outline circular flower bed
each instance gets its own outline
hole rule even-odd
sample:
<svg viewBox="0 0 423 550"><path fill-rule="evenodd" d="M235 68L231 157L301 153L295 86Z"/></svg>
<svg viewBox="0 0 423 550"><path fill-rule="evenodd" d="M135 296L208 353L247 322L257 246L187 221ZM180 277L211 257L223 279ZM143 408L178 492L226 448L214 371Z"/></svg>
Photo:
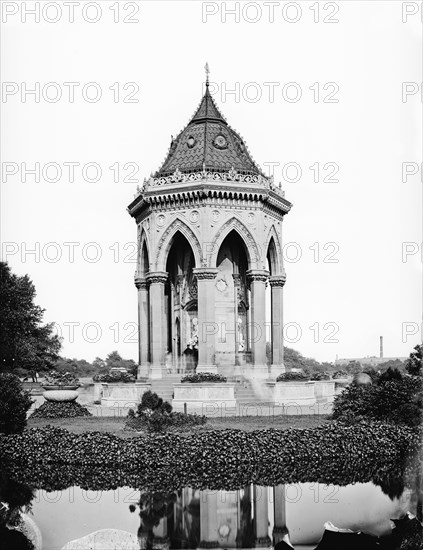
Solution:
<svg viewBox="0 0 423 550"><path fill-rule="evenodd" d="M181 380L181 383L194 383L211 382L215 382L222 383L227 382L227 378L224 376L219 374L213 373L203 372L205 373L198 373L184 376Z"/></svg>
<svg viewBox="0 0 423 550"><path fill-rule="evenodd" d="M30 415L30 418L66 418L86 416L93 416L87 409L76 402L60 402L46 401Z"/></svg>
<svg viewBox="0 0 423 550"><path fill-rule="evenodd" d="M68 372L64 373L60 373L55 371L50 371L44 376L45 381L42 388L55 390L62 389L67 389L65 390L75 389L79 387L79 379L72 374Z"/></svg>
<svg viewBox="0 0 423 550"><path fill-rule="evenodd" d="M282 374L281 374L277 377L276 381L279 382L286 381L284 382L295 381L308 381L310 380L309 376L308 376L302 372L287 372Z"/></svg>

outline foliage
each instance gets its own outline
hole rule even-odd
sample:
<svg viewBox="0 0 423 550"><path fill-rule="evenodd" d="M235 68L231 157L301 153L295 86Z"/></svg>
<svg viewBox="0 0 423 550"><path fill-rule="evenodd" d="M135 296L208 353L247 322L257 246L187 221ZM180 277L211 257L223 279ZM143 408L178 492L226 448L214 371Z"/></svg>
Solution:
<svg viewBox="0 0 423 550"><path fill-rule="evenodd" d="M9 373L0 373L0 433L4 433L8 434L22 431L26 425L26 414L33 402L30 397L30 393L24 390L22 384L16 375Z"/></svg>
<svg viewBox="0 0 423 550"><path fill-rule="evenodd" d="M93 382L116 383L120 382L125 383L133 383L135 380L134 376L126 372L122 371L113 371L107 374L97 374L93 376Z"/></svg>
<svg viewBox="0 0 423 550"><path fill-rule="evenodd" d="M83 359L79 360L75 358L71 359L63 357L59 357L55 365L55 371L62 373L72 373L76 377L84 377L91 376L98 372L94 365Z"/></svg>
<svg viewBox="0 0 423 550"><path fill-rule="evenodd" d="M60 402L46 401L31 414L29 418L69 418L85 416L93 416L87 409L76 402Z"/></svg>
<svg viewBox="0 0 423 550"><path fill-rule="evenodd" d="M6 262L0 262L0 300L1 308L0 315L2 321L0 325L0 363L2 370L12 370L17 367L29 370L37 371L51 368L57 359L61 344L60 338L53 334L53 323L42 325L44 310L40 307L34 304L36 293L34 285L27 275L19 276L13 274Z"/></svg>
<svg viewBox="0 0 423 550"><path fill-rule="evenodd" d="M22 482L35 476L41 486L53 491L73 484L85 488L89 483L91 490L102 490L113 485L172 490L187 486L201 488L234 490L252 484L268 486L301 482L316 482L339 485L372 481L378 484L385 479L403 479L408 461L408 455L418 448L420 441L417 431L408 427L376 422L364 422L350 426L337 422L311 428L280 430L270 429L247 432L235 430L155 434L124 439L108 433L90 432L79 434L51 426L26 430L22 433L0 437L0 459L5 468Z"/></svg>
<svg viewBox="0 0 423 550"><path fill-rule="evenodd" d="M399 370L398 369L389 367L387 370L380 374L380 376L376 377L376 382L380 385L392 380L401 381L403 380L403 376Z"/></svg>
<svg viewBox="0 0 423 550"><path fill-rule="evenodd" d="M173 412L171 404L160 397L155 393L149 390L143 394L141 402L138 406L136 417L132 408L128 413L128 417L126 423L126 428L139 429L145 428L151 432L162 432L172 427L191 426L206 423L206 417L193 414L186 414L178 412Z"/></svg>
<svg viewBox="0 0 423 550"><path fill-rule="evenodd" d="M335 398L333 413L333 418L351 423L360 421L363 417L367 418L418 427L423 419L423 400L421 379L409 376L401 380L393 379L382 380L378 385L371 385L363 386L351 385Z"/></svg>
<svg viewBox="0 0 423 550"><path fill-rule="evenodd" d="M140 416L147 411L160 411L166 413L172 412L172 407L169 402L165 401L155 393L149 390L142 395L141 402L138 406L137 410L138 416Z"/></svg>
<svg viewBox="0 0 423 550"><path fill-rule="evenodd" d="M311 380L309 376L303 372L286 372L281 374L276 378L276 382L301 381L306 381Z"/></svg>
<svg viewBox="0 0 423 550"><path fill-rule="evenodd" d="M32 542L21 532L14 529L10 529L6 527L0 527L0 539L2 542L2 548L6 549L21 550L34 550L34 546Z"/></svg>
<svg viewBox="0 0 423 550"><path fill-rule="evenodd" d="M131 359L127 360L122 358L117 351L111 351L106 358L105 362L107 369L116 368L125 368L128 372L134 376L138 375L137 374L137 366L135 362Z"/></svg>
<svg viewBox="0 0 423 550"><path fill-rule="evenodd" d="M415 346L413 351L410 354L409 358L406 363L406 368L407 372L411 375L420 376L423 374L422 362L423 350L423 345L421 344Z"/></svg>
<svg viewBox="0 0 423 550"><path fill-rule="evenodd" d="M180 383L200 383L205 382L222 383L227 382L227 378L221 374L205 372L183 376Z"/></svg>
<svg viewBox="0 0 423 550"><path fill-rule="evenodd" d="M326 380L330 380L330 374L327 372L315 372L315 373L311 375L311 380L315 381Z"/></svg>
<svg viewBox="0 0 423 550"><path fill-rule="evenodd" d="M334 372L332 376L332 379L336 379L345 378L349 375L348 374L345 370L338 370Z"/></svg>
<svg viewBox="0 0 423 550"><path fill-rule="evenodd" d="M61 373L54 371L49 371L45 376L45 385L73 386L78 385L79 387L79 379L69 372Z"/></svg>

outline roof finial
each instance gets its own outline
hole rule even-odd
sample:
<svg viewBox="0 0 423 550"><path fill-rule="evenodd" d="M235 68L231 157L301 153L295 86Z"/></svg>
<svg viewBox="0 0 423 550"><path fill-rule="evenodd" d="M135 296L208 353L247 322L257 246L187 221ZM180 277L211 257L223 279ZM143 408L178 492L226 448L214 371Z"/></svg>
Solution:
<svg viewBox="0 0 423 550"><path fill-rule="evenodd" d="M208 62L207 61L205 65L206 79L206 85L208 88L209 84L209 75L210 71Z"/></svg>

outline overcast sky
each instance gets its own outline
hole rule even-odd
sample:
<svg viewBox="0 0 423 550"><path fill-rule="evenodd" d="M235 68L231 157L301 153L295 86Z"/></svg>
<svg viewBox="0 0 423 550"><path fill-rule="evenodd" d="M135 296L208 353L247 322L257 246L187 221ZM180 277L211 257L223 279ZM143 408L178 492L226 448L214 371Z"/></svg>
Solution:
<svg viewBox="0 0 423 550"><path fill-rule="evenodd" d="M126 357L136 359L137 293L134 285L136 225L125 210L142 179L161 166L171 139L186 125L201 100L206 60L210 66L211 92L229 124L243 136L255 160L266 170L266 163L277 163L273 174L294 206L284 220L285 294L286 344L317 360L378 355L380 334L384 336L385 356L406 356L421 339L422 305L421 216L422 212L421 159L422 142L420 84L422 80L421 26L418 2L320 2L226 3L226 9L236 9L240 16L225 13L225 3L188 1L74 3L73 23L69 6L52 1L47 12L40 1L40 23L22 9L33 9L35 2L2 2L2 158L1 235L4 257L18 275L28 273L37 288L37 302L46 309L45 320L57 322L64 338L62 355L90 360L116 349ZM22 163L29 169L40 163L40 182L30 173L23 182ZM408 164L409 178L402 178L403 162ZM74 163L74 181L70 181L68 163ZM39 86L39 97L24 92Z"/></svg>

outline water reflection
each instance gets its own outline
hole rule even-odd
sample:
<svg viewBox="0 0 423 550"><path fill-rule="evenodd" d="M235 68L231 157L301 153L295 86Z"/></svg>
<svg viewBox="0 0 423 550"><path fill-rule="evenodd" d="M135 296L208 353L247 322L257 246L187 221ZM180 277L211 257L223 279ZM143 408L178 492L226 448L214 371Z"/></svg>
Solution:
<svg viewBox="0 0 423 550"><path fill-rule="evenodd" d="M217 491L186 488L168 492L152 491L136 491L127 487L108 491L88 491L75 487L53 493L42 491L38 492L33 504L34 518L43 532L44 550L55 550L64 546L68 541L80 538L100 529L118 529L136 534L139 548L147 549L242 548L259 548L277 544L289 528L291 540L297 550L306 547L315 548L323 533L325 521L332 521L335 525L355 530L360 529L378 536L390 533L390 518L399 518L410 506L410 491L406 491L401 499L392 500L371 482L341 487L316 484L297 484L272 487L250 486L234 491Z"/></svg>
<svg viewBox="0 0 423 550"><path fill-rule="evenodd" d="M171 490L136 489L120 486L117 475L104 470L85 472L83 486L63 484L63 479L78 478L77 470L68 471L56 469L56 476L51 470L48 477L38 477L34 468L32 477L26 471L23 483L3 471L0 478L0 501L8 506L1 506L0 520L2 528L19 523L20 511L30 508L43 537L43 550L57 550L63 548L67 543L103 529L113 529L133 535L134 548L149 549L240 548L267 548L278 543L289 529L291 541L297 550L315 548L323 533L325 522L330 521L339 527L363 531L380 537L391 534L391 519L400 518L408 509L415 513L417 501L416 490L407 489L397 480L386 480L378 486L371 482L343 486L314 483L297 483L266 487L252 484L236 490L213 490L188 487Z"/></svg>

